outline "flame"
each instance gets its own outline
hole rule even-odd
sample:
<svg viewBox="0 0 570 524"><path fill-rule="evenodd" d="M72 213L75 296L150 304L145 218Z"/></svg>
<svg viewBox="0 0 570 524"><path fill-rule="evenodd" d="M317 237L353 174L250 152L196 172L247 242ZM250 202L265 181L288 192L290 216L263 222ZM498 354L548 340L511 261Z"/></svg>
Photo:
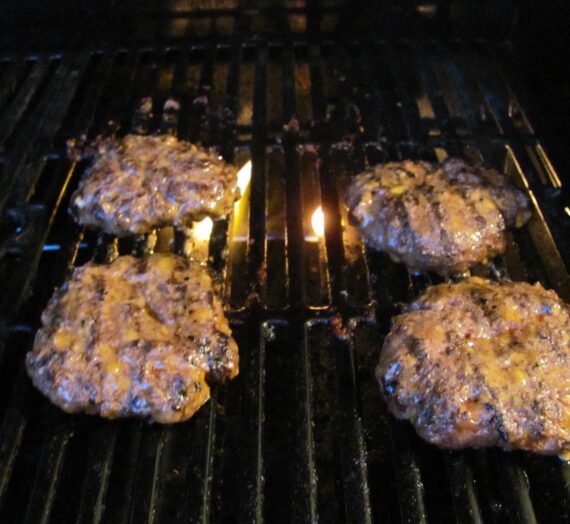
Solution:
<svg viewBox="0 0 570 524"><path fill-rule="evenodd" d="M194 224L193 229L193 234L195 239L198 240L205 241L209 240L213 227L213 222L210 217L206 217L201 221Z"/></svg>
<svg viewBox="0 0 570 524"><path fill-rule="evenodd" d="M322 238L324 235L324 213L320 205L314 212L311 219L311 224L314 232L317 237Z"/></svg>
<svg viewBox="0 0 570 524"><path fill-rule="evenodd" d="M240 190L241 197L243 196L250 182L252 173L252 162L248 161L240 168L237 174L237 184Z"/></svg>

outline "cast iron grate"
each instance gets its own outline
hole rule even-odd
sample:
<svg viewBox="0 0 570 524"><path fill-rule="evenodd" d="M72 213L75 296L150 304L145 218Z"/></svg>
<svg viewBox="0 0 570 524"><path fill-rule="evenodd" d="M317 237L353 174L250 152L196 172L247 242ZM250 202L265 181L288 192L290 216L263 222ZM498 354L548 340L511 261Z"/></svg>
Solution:
<svg viewBox="0 0 570 524"><path fill-rule="evenodd" d="M570 517L570 467L557 459L494 451L444 452L422 442L407 425L395 422L385 410L373 374L381 341L398 306L436 279L431 275L412 275L383 256L368 252L349 223L342 201L349 177L371 163L410 156L431 159L454 154L502 168L531 193L536 212L528 226L512 234L506 256L473 272L490 277L539 280L570 300L568 228L570 210L565 187L505 76L498 54L483 44L374 40L309 42L292 40L223 41L165 48L100 50L54 55L8 56L0 60L0 157L2 222L0 324L0 522L314 522L567 522ZM71 265L124 252L145 252L147 238L114 241L77 228L65 210L84 165L69 164L63 147L67 138L128 131L169 132L219 148L225 157L240 166L252 159L252 184L231 222L215 224L210 250L241 351L242 372L234 382L214 389L212 399L189 423L170 427L63 414L33 389L23 369L24 353L30 349L42 308ZM325 211L325 235L321 237L312 220L319 205ZM179 112L162 111L170 97L180 101ZM152 97L153 113L139 110L143 98Z"/></svg>

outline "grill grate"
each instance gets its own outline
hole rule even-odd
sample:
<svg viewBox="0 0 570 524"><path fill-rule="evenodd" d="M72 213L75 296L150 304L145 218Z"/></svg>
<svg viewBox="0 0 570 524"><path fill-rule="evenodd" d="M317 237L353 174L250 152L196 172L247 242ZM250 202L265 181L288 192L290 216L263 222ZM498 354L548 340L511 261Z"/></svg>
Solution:
<svg viewBox="0 0 570 524"><path fill-rule="evenodd" d="M0 206L4 215L0 260L3 291L0 306L0 522L250 522L254 521L389 522L567 522L570 517L570 467L557 459L494 450L445 452L421 442L407 425L393 421L382 402L373 374L380 342L399 303L410 299L438 277L410 274L384 256L366 251L341 203L350 175L378 161L409 156L431 159L457 154L500 167L529 190L537 212L529 225L511 235L507 255L474 273L540 281L570 300L567 197L565 189L531 123L515 97L494 50L482 44L365 40L309 42L290 38L286 40L223 41L185 46L4 57L0 64L0 161L3 189ZM130 420L109 422L86 416L69 416L54 408L33 389L22 367L44 305L71 265L132 250L145 251L145 240L114 242L74 226L65 209L84 165L70 165L63 152L66 138L116 131L152 132L158 129L220 147L224 156L238 165L253 160L251 188L230 223L217 223L211 245L241 355L241 375L230 384L213 389L212 399L190 422L168 428ZM324 207L326 236L316 235L311 220L318 205ZM161 108L170 96L182 102L178 115L164 115ZM142 97L153 96L154 115L138 111Z"/></svg>

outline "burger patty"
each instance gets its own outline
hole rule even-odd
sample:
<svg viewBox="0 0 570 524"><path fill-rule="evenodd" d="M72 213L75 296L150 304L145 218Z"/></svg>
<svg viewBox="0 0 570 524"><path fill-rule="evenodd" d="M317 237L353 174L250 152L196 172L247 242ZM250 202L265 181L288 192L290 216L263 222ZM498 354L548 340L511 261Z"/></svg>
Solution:
<svg viewBox="0 0 570 524"><path fill-rule="evenodd" d="M407 161L382 164L355 177L348 190L347 202L352 218L360 230L366 243L375 249L386 252L397 261L403 262L413 270L431 270L442 274L462 272L506 251L506 228L523 225L530 217L529 202L525 195L497 171L474 168L459 159L449 159L440 164Z"/></svg>
<svg viewBox="0 0 570 524"><path fill-rule="evenodd" d="M120 236L145 233L155 228L166 226L188 226L191 222L208 216L219 217L227 215L238 195L236 169L216 155L197 146L168 135L156 136L129 135L120 140L102 139L97 143L93 163L84 175L71 199L71 210L78 223Z"/></svg>
<svg viewBox="0 0 570 524"><path fill-rule="evenodd" d="M108 265L98 265L91 262L75 269L69 280L55 292L42 316L42 326L37 333L32 351L27 354L26 366L35 386L55 404L68 412L85 412L110 418L130 416L147 417L161 423L181 422L192 416L209 397L209 383L235 377L238 373L238 349L206 269L175 255L155 254L145 259L123 256Z"/></svg>
<svg viewBox="0 0 570 524"><path fill-rule="evenodd" d="M399 419L409 419L422 437L431 443L448 448L499 446L505 449L520 449L539 453L566 456L570 453L570 308L552 291L547 291L538 284L506 282L501 284L478 278L471 278L460 283L439 285L431 288L407 308L407 312L395 318L392 328L385 341L376 373L389 408Z"/></svg>

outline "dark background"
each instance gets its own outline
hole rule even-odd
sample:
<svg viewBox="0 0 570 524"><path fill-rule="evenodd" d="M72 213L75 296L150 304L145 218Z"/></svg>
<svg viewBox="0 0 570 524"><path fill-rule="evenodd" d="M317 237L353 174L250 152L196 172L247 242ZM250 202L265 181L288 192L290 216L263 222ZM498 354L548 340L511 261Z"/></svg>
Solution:
<svg viewBox="0 0 570 524"><path fill-rule="evenodd" d="M566 137L570 136L570 81L568 51L570 44L570 10L567 2L560 0L541 2L534 0L435 0L431 1L395 0L235 0L67 0L63 1L27 0L9 0L0 3L0 45L4 51L39 51L177 41L188 39L230 38L237 33L255 36L284 35L290 32L305 32L308 39L319 39L331 34L347 36L374 33L386 38L482 39L497 43L497 52L501 53L512 73L522 79L534 119L545 123L542 135L550 135L551 143L564 152ZM306 24L299 20L306 15ZM561 161L568 162L567 155Z"/></svg>

